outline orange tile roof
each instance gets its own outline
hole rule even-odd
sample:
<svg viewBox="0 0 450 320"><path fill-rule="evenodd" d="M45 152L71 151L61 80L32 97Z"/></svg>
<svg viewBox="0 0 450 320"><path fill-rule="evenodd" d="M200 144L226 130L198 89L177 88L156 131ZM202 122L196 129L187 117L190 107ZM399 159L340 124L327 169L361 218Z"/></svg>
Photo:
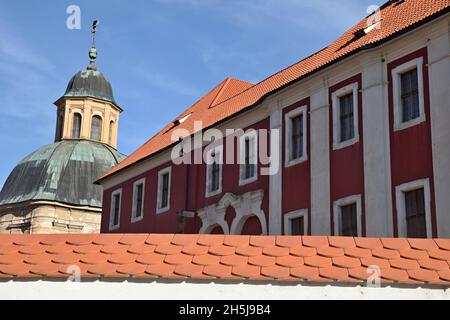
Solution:
<svg viewBox="0 0 450 320"><path fill-rule="evenodd" d="M381 269L381 282L385 284L397 283L401 284L434 285L450 287L450 239L405 239L328 237L201 235L145 234L78 234L76 235L0 235L0 280L20 279L67 278L69 266L78 266L81 272L81 278L129 278L144 279L148 278L214 280L313 282L364 283L369 276L367 268L375 264Z"/></svg>
<svg viewBox="0 0 450 320"><path fill-rule="evenodd" d="M204 129L212 126L246 109L253 107L270 94L321 69L360 51L380 44L397 36L408 30L443 14L449 12L450 0L407 0L403 2L388 2L381 7L381 29L376 28L361 38L355 38L355 32L368 26L365 18L324 49L273 75L255 85L233 79L227 79L182 114L180 118L189 113L193 114L187 121L178 127L194 133L193 120L202 121ZM172 124L169 124L119 164L102 175L99 181L131 165L149 157L172 145L171 134Z"/></svg>

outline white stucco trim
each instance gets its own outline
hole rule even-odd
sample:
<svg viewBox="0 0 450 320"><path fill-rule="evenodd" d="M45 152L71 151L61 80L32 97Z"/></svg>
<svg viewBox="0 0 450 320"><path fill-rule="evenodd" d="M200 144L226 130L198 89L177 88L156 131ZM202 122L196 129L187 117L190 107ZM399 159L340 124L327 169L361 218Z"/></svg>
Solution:
<svg viewBox="0 0 450 320"><path fill-rule="evenodd" d="M306 105L297 108L285 114L285 167L289 167L303 162L308 159L307 148L308 135L307 118L308 114ZM292 143L291 139L292 133L292 119L303 114L303 148L301 157L295 159L291 159L291 153Z"/></svg>
<svg viewBox="0 0 450 320"><path fill-rule="evenodd" d="M171 176L172 167L170 166L158 171L158 184L157 201L156 214L160 214L166 212L170 210L171 194L171 182L172 174ZM168 191L168 198L167 205L166 207L162 207L162 186L163 188L162 180L162 176L167 173L169 174Z"/></svg>
<svg viewBox="0 0 450 320"><path fill-rule="evenodd" d="M239 173L239 186L245 185L253 182L258 179L258 134L256 130L252 129L239 137L239 162L240 166ZM244 167L245 161L245 140L249 138L250 144L250 153L251 151L250 159L250 163L255 165L255 171L254 176L247 179L242 178L243 176L245 165Z"/></svg>
<svg viewBox="0 0 450 320"><path fill-rule="evenodd" d="M424 189L425 215L426 219L426 223L427 237L432 238L431 214L431 201L430 186L430 182L428 178L425 179L417 180L402 184L403 185L396 186L395 190L396 194L396 201L398 229L398 233L399 237L407 237L406 213L405 202L405 192L411 191L422 188Z"/></svg>
<svg viewBox="0 0 450 320"><path fill-rule="evenodd" d="M306 209L300 209L302 210L298 210L290 212L284 215L284 234L287 235L292 235L292 220L301 217L303 217L304 221L304 235L308 235L308 210Z"/></svg>
<svg viewBox="0 0 450 320"><path fill-rule="evenodd" d="M342 198L333 202L334 227L334 235L338 236L340 233L342 220L341 213L341 207L352 204L356 204L357 212L357 236L362 237L362 222L361 220L362 212L361 195L353 195L348 197Z"/></svg>
<svg viewBox="0 0 450 320"><path fill-rule="evenodd" d="M358 82L355 82L337 90L332 93L332 101L333 123L333 150L341 149L354 144L359 141L359 128L358 123L359 119L358 116L359 112L358 95ZM340 141L340 98L351 93L353 94L353 109L354 131L354 138L344 141Z"/></svg>
<svg viewBox="0 0 450 320"><path fill-rule="evenodd" d="M226 301L243 300L310 300L319 299L342 300L352 299L365 300L395 300L450 299L450 289L442 287L398 286L369 287L365 285L341 285L337 284L283 283L274 281L270 283L244 282L227 282L216 281L212 282L198 281L163 281L159 280L149 281L139 281L119 280L115 281L101 280L81 282L69 282L44 280L32 281L11 281L0 282L0 298L10 300L32 299L81 300L89 299L124 300L218 300Z"/></svg>
<svg viewBox="0 0 450 320"><path fill-rule="evenodd" d="M214 196L218 194L222 193L222 186L223 164L223 146L219 145L207 151L206 158L206 167L205 196L206 198ZM214 160L217 160L219 165L219 189L212 191L210 191L212 182L212 165ZM214 159L212 156L213 152L215 155Z"/></svg>
<svg viewBox="0 0 450 320"><path fill-rule="evenodd" d="M109 227L109 231L112 231L118 229L120 226L121 207L122 199L122 188L116 190L111 193L110 212ZM113 225L114 218L113 220L114 214L114 197L117 195L119 195L119 208L118 223L117 225Z"/></svg>
<svg viewBox="0 0 450 320"><path fill-rule="evenodd" d="M132 207L132 213L131 222L134 223L139 221L143 219L144 218L145 188L145 184L146 180L147 179L143 178L133 183ZM137 187L142 184L143 188L142 193L142 197L141 212L141 216L138 217L136 216L137 212Z"/></svg>
<svg viewBox="0 0 450 320"><path fill-rule="evenodd" d="M397 68L392 69L393 93L393 103L394 125L394 131L402 130L416 125L425 121L426 119L424 104L424 93L423 70L423 58L419 57L396 67ZM401 87L401 74L416 68L417 68L418 83L419 99L419 117L406 122L402 121Z"/></svg>

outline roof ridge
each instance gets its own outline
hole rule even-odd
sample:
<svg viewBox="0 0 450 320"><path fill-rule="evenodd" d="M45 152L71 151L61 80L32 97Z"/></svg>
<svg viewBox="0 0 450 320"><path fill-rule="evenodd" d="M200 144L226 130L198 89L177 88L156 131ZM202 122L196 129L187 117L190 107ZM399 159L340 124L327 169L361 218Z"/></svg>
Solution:
<svg viewBox="0 0 450 320"><path fill-rule="evenodd" d="M224 82L223 86L221 88L218 93L213 100L209 106L208 109L213 107L218 100L219 98L225 90L229 83L230 83L231 79L232 78L228 77L222 82Z"/></svg>

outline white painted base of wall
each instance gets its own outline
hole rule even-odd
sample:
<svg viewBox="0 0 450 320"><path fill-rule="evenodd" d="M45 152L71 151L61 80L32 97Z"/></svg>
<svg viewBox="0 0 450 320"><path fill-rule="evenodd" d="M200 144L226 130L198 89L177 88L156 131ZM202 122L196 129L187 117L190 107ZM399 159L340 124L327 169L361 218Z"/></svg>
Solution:
<svg viewBox="0 0 450 320"><path fill-rule="evenodd" d="M0 300L27 299L55 299L59 300L72 299L76 300L85 299L127 299L198 300L243 300L247 299L256 300L272 300L349 299L442 299L450 300L450 288L407 288L393 287L371 288L351 285L345 286L319 284L315 285L305 284L271 284L237 283L173 282L138 282L118 281L114 282L104 281L81 282L83 283L40 280L38 281L16 281L0 282Z"/></svg>

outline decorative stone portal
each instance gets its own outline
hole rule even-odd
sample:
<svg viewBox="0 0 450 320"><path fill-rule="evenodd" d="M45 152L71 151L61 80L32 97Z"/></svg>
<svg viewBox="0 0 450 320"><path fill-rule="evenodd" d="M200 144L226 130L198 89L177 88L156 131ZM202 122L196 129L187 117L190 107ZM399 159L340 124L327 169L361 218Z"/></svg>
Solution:
<svg viewBox="0 0 450 320"><path fill-rule="evenodd" d="M239 195L235 195L231 193L226 193L218 203L206 207L198 210L198 215L202 221L202 226L199 233L206 234L210 233L217 227L221 227L224 234L230 234L239 235L241 233L246 221L253 216L257 217L261 225L262 234L267 236L267 226L265 214L261 207L264 196L264 190L256 190ZM236 215L232 222L230 227L225 219L226 212L229 205L235 209Z"/></svg>

